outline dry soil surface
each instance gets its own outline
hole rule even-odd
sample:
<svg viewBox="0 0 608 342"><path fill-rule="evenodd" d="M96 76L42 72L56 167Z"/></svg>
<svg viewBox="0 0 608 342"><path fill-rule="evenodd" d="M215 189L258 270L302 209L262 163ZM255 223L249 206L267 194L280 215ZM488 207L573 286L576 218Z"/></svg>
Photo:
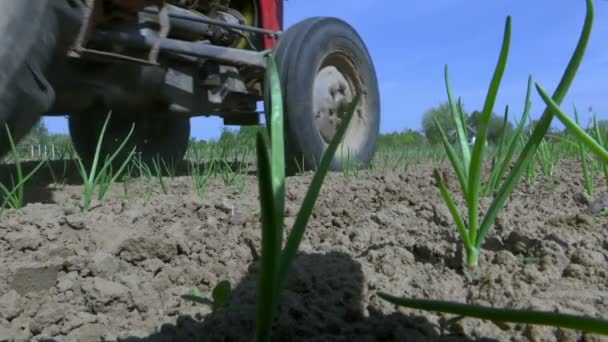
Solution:
<svg viewBox="0 0 608 342"><path fill-rule="evenodd" d="M431 176L432 164L411 166L406 173L362 174L354 178L332 173L325 183L282 298L274 329L275 341L438 341L485 340L508 341L603 341L607 338L553 328L500 323L397 308L377 297L378 290L406 297L443 299L501 307L528 308L608 318L608 218L588 211L590 198L583 193L582 177L577 163L562 162L553 177L522 183L511 197L485 243L478 269L467 271L463 269L463 251L458 234ZM250 341L254 328L256 274L261 232L256 178L254 174L247 176L241 193L233 186L225 186L220 178L213 180L203 201L197 197L189 176L164 179L170 193L164 194L158 185L151 190L139 180L127 184L127 197L122 184L115 184L107 198L85 213L80 208L82 185L74 184L57 187L38 179L28 188L28 205L20 210L5 210L0 218L0 341L54 340L59 341ZM196 287L208 298L215 284L228 279L234 288L227 304L217 309L182 299ZM311 178L307 175L287 178L286 226L290 228ZM456 186L454 177L447 177L450 189ZM605 189L605 181L598 178L598 188Z"/></svg>

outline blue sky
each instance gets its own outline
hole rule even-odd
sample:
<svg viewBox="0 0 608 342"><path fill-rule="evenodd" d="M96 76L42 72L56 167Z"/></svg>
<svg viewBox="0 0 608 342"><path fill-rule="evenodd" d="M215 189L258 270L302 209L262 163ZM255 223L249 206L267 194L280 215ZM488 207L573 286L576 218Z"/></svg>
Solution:
<svg viewBox="0 0 608 342"><path fill-rule="evenodd" d="M303 19L313 16L334 16L344 19L356 28L368 46L376 68L381 92L381 132L401 131L408 128L419 130L423 112L447 99L443 77L444 65L449 64L452 85L455 95L460 96L467 112L481 108L497 60L507 15L512 15L512 35L510 56L495 109L497 113L503 113L505 105L509 104L511 116L520 117L523 107L527 81L529 74L548 91L553 91L572 53L581 30L585 12L585 0L556 1L552 0L517 1L493 0L443 0L421 1L391 0L287 0L285 7L285 23L287 27ZM595 0L596 17L591 40L583 63L568 96L562 106L571 114L573 105L577 106L585 124L590 119L587 110L591 105L600 119L608 119L608 0ZM221 120L212 118L195 118L192 122L192 135L200 140L218 137L222 127ZM67 125L64 118L46 118L50 132L67 132ZM532 117L538 117L544 108L543 101L535 94L532 107Z"/></svg>

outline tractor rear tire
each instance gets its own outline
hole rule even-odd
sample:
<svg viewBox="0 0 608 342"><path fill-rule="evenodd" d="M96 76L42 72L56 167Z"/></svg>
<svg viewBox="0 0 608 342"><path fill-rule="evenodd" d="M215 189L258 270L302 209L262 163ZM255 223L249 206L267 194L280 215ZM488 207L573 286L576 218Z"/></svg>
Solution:
<svg viewBox="0 0 608 342"><path fill-rule="evenodd" d="M176 117L147 115L131 117L117 113L112 113L105 131L100 150L100 161L113 154L127 137L134 124L134 129L129 139L114 161L114 165L121 165L131 151L135 148L137 158L151 167L154 160L169 163L178 162L182 160L186 152L190 136L190 117ZM107 117L110 112L101 106L88 112L70 116L68 121L69 131L75 150L83 161L90 166L95 155L96 149L103 126Z"/></svg>
<svg viewBox="0 0 608 342"><path fill-rule="evenodd" d="M75 37L81 24L82 10L75 0L24 0L8 1L0 1L0 34L2 38L2 48L0 48L0 158L12 149L8 138L8 131L15 143L25 136L40 119L41 115L50 109L55 99L55 93L46 76L49 68L54 62L65 57L65 53Z"/></svg>

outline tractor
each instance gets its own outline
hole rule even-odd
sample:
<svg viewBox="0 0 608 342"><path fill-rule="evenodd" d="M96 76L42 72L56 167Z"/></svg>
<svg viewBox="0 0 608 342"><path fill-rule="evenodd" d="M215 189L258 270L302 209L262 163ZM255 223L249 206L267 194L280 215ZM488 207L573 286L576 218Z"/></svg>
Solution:
<svg viewBox="0 0 608 342"><path fill-rule="evenodd" d="M272 54L277 66L283 98L286 161L308 170L314 169L339 125L345 109L357 94L361 95L341 146L341 151L348 151L350 160L366 166L373 158L380 121L380 99L375 69L367 48L359 34L346 21L331 17L312 17L297 23L284 30L284 2L280 0L4 0L0 2L0 30L3 42L0 52L0 157L10 151L8 133L18 142L44 116L67 116L70 137L81 160L90 160L94 157L104 123L110 115L100 147L100 154L112 154L133 128L125 150L135 149L144 160L155 158L178 160L184 157L190 138L190 118L197 116L220 116L225 125L243 126L260 124L262 115L257 106L266 99L264 81L268 54ZM331 170L340 170L346 165L338 152L331 165Z"/></svg>

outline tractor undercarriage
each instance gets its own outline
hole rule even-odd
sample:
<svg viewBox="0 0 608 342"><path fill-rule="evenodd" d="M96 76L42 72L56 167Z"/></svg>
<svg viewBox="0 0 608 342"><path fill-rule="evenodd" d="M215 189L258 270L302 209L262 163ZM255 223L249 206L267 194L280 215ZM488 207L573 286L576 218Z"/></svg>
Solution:
<svg viewBox="0 0 608 342"><path fill-rule="evenodd" d="M255 0L236 1L222 0L200 1L153 1L82 0L84 20L75 43L68 50L68 59L53 68L49 77L58 95L51 113L83 113L92 106L103 104L124 116L144 111L176 116L217 115L223 117L225 124L234 125L258 124L256 105L262 96L262 81L269 39L276 39L281 32L259 27L259 4ZM162 112L154 108L168 108Z"/></svg>

